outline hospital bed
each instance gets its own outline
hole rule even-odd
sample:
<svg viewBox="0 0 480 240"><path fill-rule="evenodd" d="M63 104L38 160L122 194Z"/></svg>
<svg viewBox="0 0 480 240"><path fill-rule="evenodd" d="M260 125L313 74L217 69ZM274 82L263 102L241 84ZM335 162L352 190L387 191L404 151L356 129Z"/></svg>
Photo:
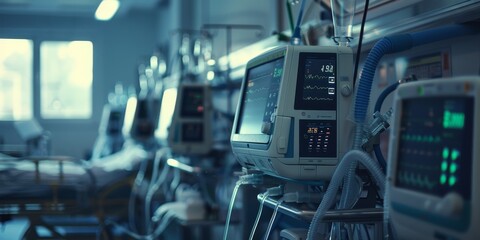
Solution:
<svg viewBox="0 0 480 240"><path fill-rule="evenodd" d="M15 158L0 154L0 215L4 220L13 217L25 217L29 219L30 225L24 234L23 238L30 239L37 239L41 238L35 231L36 227L41 226L48 229L50 237L65 239L78 239L79 235L72 237L67 236L67 228L59 229L59 225L79 227L87 225L98 229L102 234L106 234L102 228L105 218L124 219L127 215L127 208L133 180L141 162L148 160L150 154L138 146L130 146L119 152L110 156L90 162L62 156ZM83 235L83 239L90 238Z"/></svg>

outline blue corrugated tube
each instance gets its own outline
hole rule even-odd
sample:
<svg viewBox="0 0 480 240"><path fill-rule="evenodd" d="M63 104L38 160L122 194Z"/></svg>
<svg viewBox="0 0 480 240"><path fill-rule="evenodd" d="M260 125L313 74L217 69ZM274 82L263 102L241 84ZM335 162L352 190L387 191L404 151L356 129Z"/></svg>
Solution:
<svg viewBox="0 0 480 240"><path fill-rule="evenodd" d="M378 63L382 57L386 54L398 52L410 49L410 48L437 41L472 34L479 32L479 27L468 25L460 25L456 24L432 29L416 33L397 35L383 38L376 43L368 55L360 78L356 97L354 114L356 123L360 125L364 123L370 98L371 88Z"/></svg>
<svg viewBox="0 0 480 240"><path fill-rule="evenodd" d="M357 150L351 150L345 154L335 170L333 176L324 196L312 220L308 231L307 240L311 240L318 239L319 226L327 210L333 205L336 200L337 193L346 174L352 163L360 162L370 173L379 188L379 194L383 196L385 191L385 176L377 162L372 159L367 153Z"/></svg>

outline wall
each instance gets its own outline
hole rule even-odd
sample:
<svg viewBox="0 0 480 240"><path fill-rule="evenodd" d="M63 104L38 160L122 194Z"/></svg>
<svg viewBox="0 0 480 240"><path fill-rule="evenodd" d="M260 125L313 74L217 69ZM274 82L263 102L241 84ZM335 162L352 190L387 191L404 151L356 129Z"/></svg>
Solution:
<svg viewBox="0 0 480 240"><path fill-rule="evenodd" d="M40 119L38 109L33 113L44 128L52 133L52 146L53 154L73 156L80 158L91 148L97 135L99 122L103 105L107 102L107 93L113 90L115 82L121 82L128 86L136 83L137 77L137 65L153 52L155 45L156 14L152 11L150 12L132 12L119 18L115 18L108 22L98 22L92 18L72 17L2 15L0 15L0 37L35 38L33 39L56 40L91 39L94 44L94 69L93 92L93 115L91 119L85 121L73 120L46 120ZM20 144L21 140L10 122L0 122L0 134L4 139L6 144ZM34 105L38 107L38 90L34 97Z"/></svg>
<svg viewBox="0 0 480 240"><path fill-rule="evenodd" d="M156 48L160 47L165 51L169 52L169 60L178 51L179 35L172 35L177 29L191 29L198 30L205 24L250 24L261 25L265 30L261 35L259 31L241 30L232 30L232 51L265 38L280 28L277 15L278 3L284 5L284 1L258 1L254 0L236 1L210 0L180 0L178 1L162 1L157 9L127 13L121 17L117 16L107 22L99 22L89 17L67 17L19 15L0 15L0 37L9 38L23 38L53 40L91 39L94 44L93 117L87 121L71 120L46 120L40 119L38 110L39 102L38 83L34 88L34 104L36 108L34 115L44 128L52 133L52 142L53 154L74 156L80 158L90 149L96 138L103 105L106 103L106 98L116 82L121 82L127 85L137 84L137 65L145 60ZM6 144L18 144L22 142L11 122L0 122L0 136L4 139ZM224 56L226 52L226 35L224 30L210 30L214 37L214 57Z"/></svg>
<svg viewBox="0 0 480 240"><path fill-rule="evenodd" d="M258 25L264 28L263 32L259 31L232 29L232 50L236 50L240 48L270 36L272 32L276 31L284 26L278 26L278 4L284 4L284 0L274 1L263 1L251 0L235 1L213 0L179 0L177 1L165 1L158 11L157 24L158 22L157 35L157 42L163 46L169 46L169 58L171 58L177 53L178 45L181 39L179 34L175 34L177 30L199 30L206 24ZM214 57L218 58L226 54L226 31L222 29L210 29L209 32L213 35Z"/></svg>

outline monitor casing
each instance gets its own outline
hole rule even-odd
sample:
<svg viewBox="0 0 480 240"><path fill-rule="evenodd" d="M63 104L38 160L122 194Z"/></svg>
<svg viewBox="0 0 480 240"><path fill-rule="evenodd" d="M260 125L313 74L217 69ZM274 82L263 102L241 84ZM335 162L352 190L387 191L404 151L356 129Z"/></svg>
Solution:
<svg viewBox="0 0 480 240"><path fill-rule="evenodd" d="M351 48L338 46L327 47L313 46L283 46L268 51L249 61L246 66L246 72L242 85L231 137L232 149L237 159L244 168L260 170L270 175L283 178L298 180L329 180L342 157L351 147L353 140L352 128L353 124L347 120L352 102L352 89L353 57ZM278 95L270 122L263 123L260 134L248 134L241 133L245 98L248 90L249 78L249 71L265 64L283 58L283 70L278 91ZM307 79L305 63L311 59L318 59L317 63L332 61L333 68L328 68L329 76L333 76L331 86L327 88L333 95L327 95L334 100L323 103L320 96L316 98L315 86L306 86L306 81L313 81ZM319 139L315 144L326 140L317 134L323 129L330 134L329 145L323 153L316 152L315 145L312 149L307 147L309 139ZM321 66L309 66L311 71L320 71ZM302 87L305 89L309 88L308 93L302 92ZM328 90L317 90L322 94ZM311 102L305 99L317 99ZM312 96L305 97L308 94Z"/></svg>
<svg viewBox="0 0 480 240"><path fill-rule="evenodd" d="M185 155L204 155L211 152L213 143L212 134L213 109L211 88L209 85L198 83L181 83L178 88L175 108L168 135L168 144L174 154Z"/></svg>
<svg viewBox="0 0 480 240"><path fill-rule="evenodd" d="M478 183L480 183L479 168L479 143L480 132L477 124L480 120L480 97L480 78L477 76L447 79L435 79L403 84L397 89L393 106L395 110L390 138L387 178L388 212L394 231L399 239L477 239L480 235L480 203L480 189ZM405 101L412 100L416 101L418 107L418 100L433 98L437 101L442 98L472 98L471 109L465 109L466 116L465 122L470 123L472 127L465 136L471 136L471 139L458 139L469 146L462 146L466 149L470 148L472 152L465 152L471 159L464 160L472 166L458 166L471 175L471 183L456 185L447 190L443 189L442 193L433 192L403 186L400 182L401 174L399 170L401 133L401 122ZM437 143L441 145L432 144L432 148L449 148L443 143ZM458 193L467 191L470 199L465 199ZM419 157L416 161L420 164L427 159ZM468 115L474 119L468 120ZM424 141L418 138L414 141ZM432 149L424 149L428 152ZM438 161L442 161L441 155ZM425 178L421 179L425 184Z"/></svg>

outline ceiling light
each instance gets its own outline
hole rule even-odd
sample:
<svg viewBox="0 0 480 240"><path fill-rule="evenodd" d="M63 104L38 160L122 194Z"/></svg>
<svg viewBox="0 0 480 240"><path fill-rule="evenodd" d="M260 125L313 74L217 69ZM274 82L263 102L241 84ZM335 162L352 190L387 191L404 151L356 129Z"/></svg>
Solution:
<svg viewBox="0 0 480 240"><path fill-rule="evenodd" d="M115 14L117 11L119 7L120 3L118 0L105 0L101 1L97 9L96 8L95 17L96 19L102 21L107 21L111 19Z"/></svg>

